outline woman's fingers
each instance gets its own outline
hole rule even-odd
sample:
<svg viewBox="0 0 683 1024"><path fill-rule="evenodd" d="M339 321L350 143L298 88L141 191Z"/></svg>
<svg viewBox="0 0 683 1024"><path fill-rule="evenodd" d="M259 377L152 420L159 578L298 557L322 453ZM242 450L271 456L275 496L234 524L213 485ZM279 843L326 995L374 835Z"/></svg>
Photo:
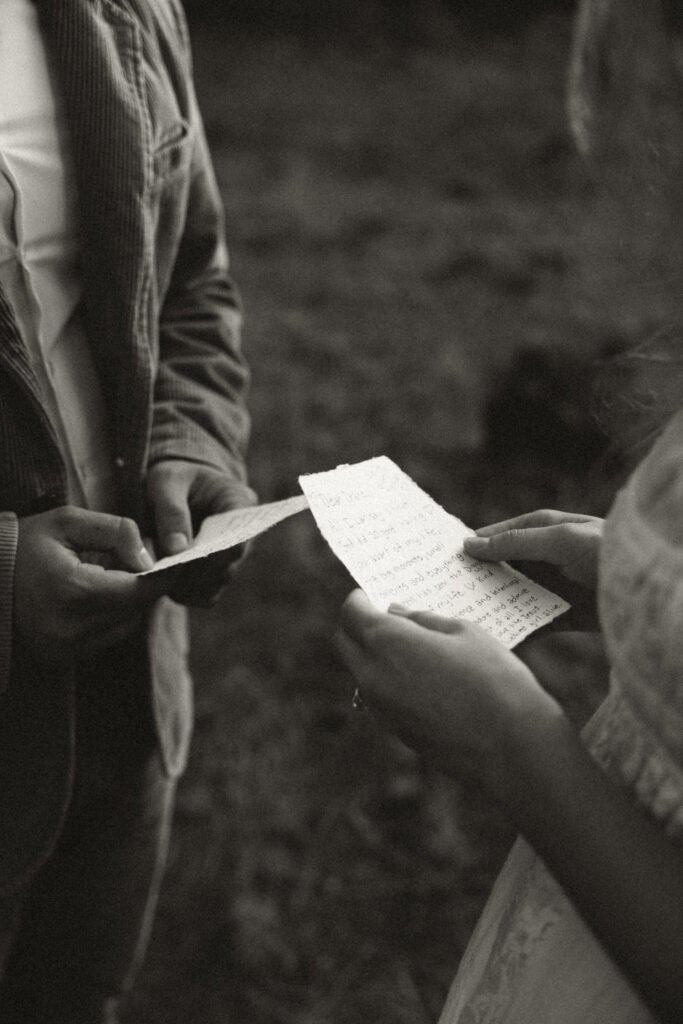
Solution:
<svg viewBox="0 0 683 1024"><path fill-rule="evenodd" d="M565 527L551 527L514 528L487 537L475 536L466 538L464 542L465 553L479 559L493 561L543 561L559 565L566 560L571 542L563 531Z"/></svg>
<svg viewBox="0 0 683 1024"><path fill-rule="evenodd" d="M359 677L362 665L367 661L367 654L361 655L361 646L340 628L333 634L333 644L341 660L354 676Z"/></svg>
<svg viewBox="0 0 683 1024"><path fill-rule="evenodd" d="M566 578L587 587L594 587L596 580L603 521L595 516L576 516L546 510L507 520L508 525L498 523L479 534L466 538L464 544L465 553L482 561L545 562L560 569Z"/></svg>
<svg viewBox="0 0 683 1024"><path fill-rule="evenodd" d="M392 604L388 610L392 615L407 619L429 630L449 634L461 632L462 628L461 621L455 618L443 616L429 610L411 610L400 605Z"/></svg>
<svg viewBox="0 0 683 1024"><path fill-rule="evenodd" d="M348 596L342 606L341 613L341 628L347 635L357 643L362 645L365 641L366 632L379 621L380 613L361 589L355 589Z"/></svg>
<svg viewBox="0 0 683 1024"><path fill-rule="evenodd" d="M392 603L388 610L390 617L376 608L362 590L358 589L351 592L342 606L341 621L342 630L357 643L366 647L372 643L371 629L381 626L386 630L398 626L396 619L405 620L432 631L451 634L461 631L462 627L460 620L443 616L428 610L412 610L398 603Z"/></svg>
<svg viewBox="0 0 683 1024"><path fill-rule="evenodd" d="M567 523L579 523L595 521L596 517L578 513L573 513L550 509L540 509L482 527L476 530L476 537L487 537L517 529L524 530L537 527L542 528Z"/></svg>

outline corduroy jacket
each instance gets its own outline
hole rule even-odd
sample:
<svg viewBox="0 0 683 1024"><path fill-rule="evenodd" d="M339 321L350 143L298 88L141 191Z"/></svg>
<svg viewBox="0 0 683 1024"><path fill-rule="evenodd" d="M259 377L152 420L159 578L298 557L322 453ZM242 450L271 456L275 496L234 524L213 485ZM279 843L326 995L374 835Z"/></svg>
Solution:
<svg viewBox="0 0 683 1024"><path fill-rule="evenodd" d="M161 459L179 457L219 467L234 481L236 506L250 502L242 458L249 425L244 403L248 377L239 344L240 308L229 276L221 206L193 89L190 50L184 16L178 0L37 0L41 27L60 79L71 138L77 187L86 324L105 399L122 514L133 517L145 531L144 480L149 466ZM49 669L13 636L13 580L18 518L67 503L66 471L13 310L0 289L0 890L31 872L48 854L67 806L72 771L74 684L72 668ZM146 663L138 668L147 681L164 762L169 773L177 774L184 765L191 726L191 682L187 668L187 623L185 609L163 598L150 615Z"/></svg>

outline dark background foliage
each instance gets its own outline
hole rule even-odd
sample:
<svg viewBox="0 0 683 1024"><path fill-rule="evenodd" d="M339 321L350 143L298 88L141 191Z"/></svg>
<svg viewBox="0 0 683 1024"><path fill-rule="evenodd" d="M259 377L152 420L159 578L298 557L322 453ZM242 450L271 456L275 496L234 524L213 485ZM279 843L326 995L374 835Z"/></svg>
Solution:
<svg viewBox="0 0 683 1024"><path fill-rule="evenodd" d="M448 17L455 17L460 25L476 32L515 33L523 31L530 22L547 12L569 12L573 7L572 0L475 0L224 0L187 0L185 6L189 17L195 21L202 19L224 20L235 26L266 32L295 32L307 35L337 32L359 38L363 32L375 33L379 30L398 37L422 38L442 29Z"/></svg>

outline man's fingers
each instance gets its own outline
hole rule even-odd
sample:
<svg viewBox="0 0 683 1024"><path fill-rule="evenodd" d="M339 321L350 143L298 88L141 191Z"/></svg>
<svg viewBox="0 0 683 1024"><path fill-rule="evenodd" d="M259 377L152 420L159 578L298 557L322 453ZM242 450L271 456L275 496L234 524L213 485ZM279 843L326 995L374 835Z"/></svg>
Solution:
<svg viewBox="0 0 683 1024"><path fill-rule="evenodd" d="M116 570L106 570L101 567L87 563L78 563L75 567L73 578L74 587L69 599L71 604L78 607L84 617L91 619L95 617L116 619L133 612L141 604L146 592L149 596L149 601L153 600L152 590L145 590L136 576L128 572Z"/></svg>
<svg viewBox="0 0 683 1024"><path fill-rule="evenodd" d="M199 501L202 518L214 514L219 514L237 508L249 507L258 504L257 494L250 488L240 482L236 482L229 478L211 472L208 482L200 480L194 484L197 491L197 499L204 499Z"/></svg>
<svg viewBox="0 0 683 1024"><path fill-rule="evenodd" d="M188 493L186 481L170 473L158 479L159 486L155 487L152 496L156 529L161 555L173 555L185 550L192 541L193 535L191 514L188 502Z"/></svg>
<svg viewBox="0 0 683 1024"><path fill-rule="evenodd" d="M152 567L152 561L145 548L137 526L133 520L104 513L96 513L66 506L56 514L56 522L68 546L78 552L87 551L108 552L115 556L116 562L131 572L143 571Z"/></svg>

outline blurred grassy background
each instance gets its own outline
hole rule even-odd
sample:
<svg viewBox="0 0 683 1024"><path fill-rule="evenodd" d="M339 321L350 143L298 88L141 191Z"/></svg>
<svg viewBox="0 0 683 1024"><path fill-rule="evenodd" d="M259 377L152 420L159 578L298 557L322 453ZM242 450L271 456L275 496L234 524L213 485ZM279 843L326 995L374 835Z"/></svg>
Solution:
<svg viewBox="0 0 683 1024"><path fill-rule="evenodd" d="M610 195L598 190L572 148L564 111L565 71L570 39L569 4L531 4L528 18L504 20L505 5L480 3L477 16L455 18L441 4L358 4L354 18L342 17L343 5L256 3L214 15L196 5L193 18L197 83L224 201L233 265L246 307L245 345L253 368L251 475L264 502L296 493L298 475L386 453L450 510L474 526L539 505L602 511L613 485L588 405L595 358L640 336L661 317L663 297L655 287L635 288L620 258L626 222ZM217 609L194 616L197 723L191 763L181 785L170 865L150 954L127 1020L147 1023L372 1024L418 1020L421 1008L434 1018L511 835L504 821L474 793L435 775L365 714L350 709L352 685L334 658L331 645L338 609L351 583L304 513L258 540L250 560Z"/></svg>

